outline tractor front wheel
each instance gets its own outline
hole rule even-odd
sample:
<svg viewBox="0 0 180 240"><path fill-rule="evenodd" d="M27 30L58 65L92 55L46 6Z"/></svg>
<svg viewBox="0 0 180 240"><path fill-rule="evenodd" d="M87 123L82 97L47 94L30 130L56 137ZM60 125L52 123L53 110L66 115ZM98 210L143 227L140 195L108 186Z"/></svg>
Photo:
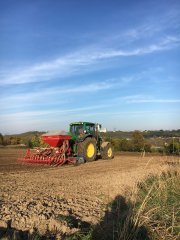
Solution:
<svg viewBox="0 0 180 240"><path fill-rule="evenodd" d="M78 143L77 148L77 153L78 155L83 157L86 162L94 161L96 158L97 153L96 140L92 138L88 138L90 137L86 138L83 142Z"/></svg>

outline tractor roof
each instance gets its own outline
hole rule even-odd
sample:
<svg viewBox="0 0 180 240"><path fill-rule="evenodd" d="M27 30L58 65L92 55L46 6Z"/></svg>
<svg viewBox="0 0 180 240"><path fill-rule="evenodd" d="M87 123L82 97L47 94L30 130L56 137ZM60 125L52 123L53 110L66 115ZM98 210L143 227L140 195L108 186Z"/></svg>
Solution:
<svg viewBox="0 0 180 240"><path fill-rule="evenodd" d="M73 125L84 124L85 123L86 124L90 124L95 125L95 123L89 122L74 122L69 125Z"/></svg>

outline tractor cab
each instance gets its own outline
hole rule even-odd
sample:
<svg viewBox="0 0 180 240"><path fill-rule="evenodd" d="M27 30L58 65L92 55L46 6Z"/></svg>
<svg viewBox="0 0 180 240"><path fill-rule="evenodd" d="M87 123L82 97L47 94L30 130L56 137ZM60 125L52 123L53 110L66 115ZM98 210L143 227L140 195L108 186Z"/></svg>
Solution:
<svg viewBox="0 0 180 240"><path fill-rule="evenodd" d="M83 138L89 135L95 136L96 130L96 125L95 123L85 122L73 122L75 123L71 123L70 126L69 132L74 140L78 139L79 138Z"/></svg>

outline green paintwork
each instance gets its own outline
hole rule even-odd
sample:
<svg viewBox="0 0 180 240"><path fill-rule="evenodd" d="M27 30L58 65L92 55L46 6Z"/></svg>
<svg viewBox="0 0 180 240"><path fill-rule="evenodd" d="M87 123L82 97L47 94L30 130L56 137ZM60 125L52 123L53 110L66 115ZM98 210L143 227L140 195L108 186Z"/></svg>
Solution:
<svg viewBox="0 0 180 240"><path fill-rule="evenodd" d="M77 146L76 143L80 141L84 141L84 139L88 137L92 137L96 139L97 143L97 149L98 153L100 152L100 148L102 141L102 139L96 127L97 126L95 123L89 122L74 122L70 124L69 133L69 134L72 137L70 141L71 148L72 148L74 153L76 153L77 149L76 150Z"/></svg>

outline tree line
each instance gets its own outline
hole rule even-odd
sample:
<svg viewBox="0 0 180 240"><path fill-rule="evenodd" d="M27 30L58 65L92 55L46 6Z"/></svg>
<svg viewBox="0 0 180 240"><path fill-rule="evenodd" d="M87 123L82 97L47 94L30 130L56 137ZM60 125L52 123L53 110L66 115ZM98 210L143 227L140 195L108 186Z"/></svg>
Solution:
<svg viewBox="0 0 180 240"><path fill-rule="evenodd" d="M164 154L175 154L179 155L180 153L180 138L178 137L174 137L170 138L169 142L164 142L164 144L159 147L156 147L155 141L155 137L150 143L149 139L144 137L144 133L136 130L136 131L130 133L129 138L114 137L111 133L108 133L104 134L104 137L106 141L110 141L114 147L114 150L117 151L137 152L144 152L142 151L149 152L158 152ZM153 143L154 141L154 145Z"/></svg>
<svg viewBox="0 0 180 240"><path fill-rule="evenodd" d="M144 151L148 152L151 152L151 148L152 146L148 141L147 142L143 136L142 132L138 131L134 131L132 134L131 138L113 138L109 136L104 138L106 141L110 141L114 147L114 150L117 151L121 151L138 152Z"/></svg>
<svg viewBox="0 0 180 240"><path fill-rule="evenodd" d="M14 145L19 146L17 145L21 146L20 145L31 148L36 147L40 147L45 145L46 144L42 141L40 135L42 134L36 134L32 135L32 134L29 136L22 137L18 136L3 136L0 132L0 145L6 146L8 145L12 145L10 146Z"/></svg>
<svg viewBox="0 0 180 240"><path fill-rule="evenodd" d="M154 141L155 144L155 138L154 140L150 142L144 135L144 132L139 131L129 132L131 133L128 138L119 137L113 135L112 132L104 133L103 132L102 136L105 141L110 141L114 147L115 152L116 151L138 152L158 152L168 154L179 154L180 152L180 144L179 137L172 137L168 143L165 142L162 146L158 147L154 147L153 141ZM17 135L3 136L0 132L0 145L6 146L9 145L14 145L19 146L17 145L22 145L25 147L31 148L36 147L46 147L47 145L42 141L40 137L42 133L38 132L30 132L32 133L27 133L23 135Z"/></svg>

